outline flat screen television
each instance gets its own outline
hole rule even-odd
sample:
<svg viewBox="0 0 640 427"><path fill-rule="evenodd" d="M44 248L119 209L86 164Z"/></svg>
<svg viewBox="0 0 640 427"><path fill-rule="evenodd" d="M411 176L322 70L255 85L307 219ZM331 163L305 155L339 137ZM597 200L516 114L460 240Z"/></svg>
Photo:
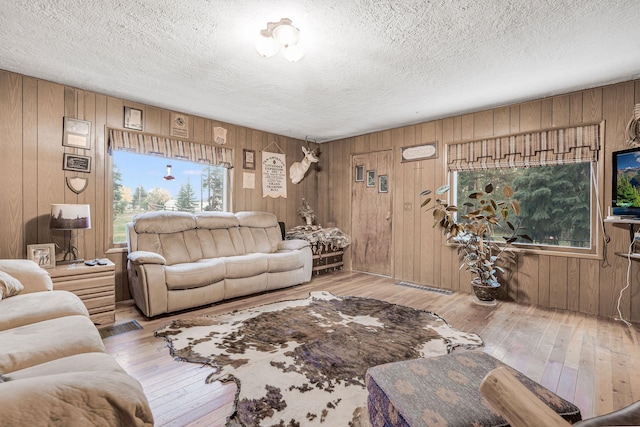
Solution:
<svg viewBox="0 0 640 427"><path fill-rule="evenodd" d="M640 147L635 147L629 149L613 152L612 161L613 178L612 199L612 215L625 217L640 218Z"/></svg>

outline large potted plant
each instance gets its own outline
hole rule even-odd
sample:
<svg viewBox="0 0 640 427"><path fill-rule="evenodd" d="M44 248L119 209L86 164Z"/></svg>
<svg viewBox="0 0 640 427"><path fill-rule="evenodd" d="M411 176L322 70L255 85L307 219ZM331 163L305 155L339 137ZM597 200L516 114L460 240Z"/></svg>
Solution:
<svg viewBox="0 0 640 427"><path fill-rule="evenodd" d="M495 196L493 184L487 184L483 191L475 191L468 195L462 209L447 202L442 195L449 191L448 185L438 188L433 206L428 207L427 211L433 211L434 227L439 226L447 238L458 245L457 251L462 263L460 267L472 273L472 287L478 300L487 304L494 304L499 286L498 275L504 274L506 265L515 263L517 258L512 246L519 238L531 242L532 240L528 235L520 233L522 229L519 203L512 198L514 193L512 188L507 186L502 188L503 199ZM431 203L432 197L427 197L420 206L426 207ZM419 194L424 197L430 194L432 190L426 190Z"/></svg>

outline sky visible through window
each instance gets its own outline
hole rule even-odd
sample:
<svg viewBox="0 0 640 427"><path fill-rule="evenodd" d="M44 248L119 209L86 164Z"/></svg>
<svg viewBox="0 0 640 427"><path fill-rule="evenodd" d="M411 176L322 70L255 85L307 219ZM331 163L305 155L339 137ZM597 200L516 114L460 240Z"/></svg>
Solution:
<svg viewBox="0 0 640 427"><path fill-rule="evenodd" d="M122 174L122 185L134 191L140 184L147 192L153 188L163 188L168 190L171 194L172 198L176 198L180 189L180 186L186 184L187 178L195 193L199 197L201 193L201 169L195 167L194 163L185 161L119 151L114 151L113 156L114 163ZM176 179L172 181L162 179L167 173L167 165L171 163L172 169L171 173Z"/></svg>

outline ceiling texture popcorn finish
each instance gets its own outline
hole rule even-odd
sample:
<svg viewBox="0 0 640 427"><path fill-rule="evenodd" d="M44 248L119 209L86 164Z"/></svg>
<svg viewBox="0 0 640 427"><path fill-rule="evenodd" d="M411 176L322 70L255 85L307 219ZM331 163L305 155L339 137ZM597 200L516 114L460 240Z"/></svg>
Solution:
<svg viewBox="0 0 640 427"><path fill-rule="evenodd" d="M134 101L297 138L327 141L444 117L640 77L640 0L306 0L284 1L248 0L0 0L0 69L11 71ZM256 53L254 42L267 21L277 22L287 16L300 30L300 43L307 53L299 62L292 64L280 56L266 59Z"/></svg>

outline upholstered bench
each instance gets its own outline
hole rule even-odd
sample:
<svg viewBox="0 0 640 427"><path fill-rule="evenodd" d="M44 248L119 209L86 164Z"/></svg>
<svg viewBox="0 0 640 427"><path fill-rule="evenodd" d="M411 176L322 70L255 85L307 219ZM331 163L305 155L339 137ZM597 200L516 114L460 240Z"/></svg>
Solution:
<svg viewBox="0 0 640 427"><path fill-rule="evenodd" d="M496 359L480 351L469 351L437 357L398 362L377 366L369 369L366 376L369 416L374 427L417 426L508 426L507 422L497 414L480 395L480 383L491 370L501 366L506 366ZM509 368L524 385L549 406L569 422L573 423L582 420L579 408L548 390L517 371Z"/></svg>

